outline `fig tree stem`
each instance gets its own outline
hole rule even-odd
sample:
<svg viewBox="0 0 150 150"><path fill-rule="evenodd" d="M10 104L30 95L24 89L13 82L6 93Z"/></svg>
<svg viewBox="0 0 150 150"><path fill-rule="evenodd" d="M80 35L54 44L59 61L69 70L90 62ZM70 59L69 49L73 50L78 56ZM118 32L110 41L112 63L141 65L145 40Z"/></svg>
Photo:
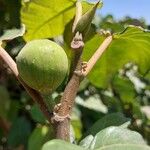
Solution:
<svg viewBox="0 0 150 150"><path fill-rule="evenodd" d="M16 63L15 62L7 52L0 46L0 57L8 66L12 71L14 75L15 75L18 80L23 86L27 92L31 97L34 101L35 102L39 105L40 109L48 120L50 123L51 121L52 114L48 111L47 106L46 106L42 97L39 92L38 92L31 88L25 83L23 81L19 76L19 75Z"/></svg>
<svg viewBox="0 0 150 150"><path fill-rule="evenodd" d="M61 99L61 104L60 108L57 113L60 118L63 117L64 117L64 120L62 121L57 121L56 124L56 138L57 138L69 141L70 135L70 118L68 116L71 114L77 92L80 84L81 78L81 76L79 76L74 72L71 77L64 91L64 93ZM81 58L82 50L84 45L82 41L77 41L75 45L73 43L72 46L74 53L74 64L77 64L75 65L74 66L74 71L81 71L82 67L81 66ZM55 120L55 117L54 118Z"/></svg>
<svg viewBox="0 0 150 150"><path fill-rule="evenodd" d="M68 141L69 141L70 137L70 118L67 117L69 114L70 116L73 107L75 98L80 84L81 77L72 72L76 70L82 71L81 70L81 56L84 45L83 41L82 40L82 35L78 34L76 34L72 41L71 47L72 47L74 57L73 58L71 66L72 67L71 69L69 81L64 91L64 93L61 99L61 104L60 108L57 113L60 118L63 117L64 117L64 119L63 121L57 121L55 122L56 126L56 138L61 139ZM72 29L72 31L73 33L75 29L78 22L82 15L82 8L81 1L77 1L76 6L76 13L75 18ZM55 117L54 115L54 119L55 121Z"/></svg>
<svg viewBox="0 0 150 150"><path fill-rule="evenodd" d="M66 87L63 95L61 99L61 106L58 112L58 115L61 117L65 116L70 115L74 104L75 99L80 83L84 76L88 74L94 66L97 61L102 55L102 54L108 47L113 39L112 36L108 36L110 37L107 37L96 51L88 62L87 65L86 71L84 73L83 71L83 76L79 76L74 72L71 77ZM69 118L65 117L67 118L64 117L64 120L56 123L56 137L60 139L67 140L69 140L70 134L70 122ZM72 47L74 54L74 58L73 63L74 61L73 70L76 71L81 71L82 68L81 63L81 58L83 46L81 41L74 41L72 42ZM77 50L77 48L80 44L80 46ZM74 45L73 42L74 42L76 43Z"/></svg>

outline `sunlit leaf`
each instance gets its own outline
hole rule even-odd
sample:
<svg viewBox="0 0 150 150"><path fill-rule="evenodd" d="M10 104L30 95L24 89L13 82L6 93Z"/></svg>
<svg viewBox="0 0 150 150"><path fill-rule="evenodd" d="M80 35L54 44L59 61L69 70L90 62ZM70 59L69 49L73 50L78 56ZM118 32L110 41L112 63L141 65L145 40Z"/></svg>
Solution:
<svg viewBox="0 0 150 150"><path fill-rule="evenodd" d="M124 114L118 113L111 113L113 114L109 114L104 117L101 119L100 119L95 123L93 125L87 132L86 135L90 134L94 135L100 131L101 130L107 127L112 126L119 126L123 124L128 121L130 120L123 115Z"/></svg>
<svg viewBox="0 0 150 150"><path fill-rule="evenodd" d="M22 3L21 15L21 19L24 24L26 25L27 31L27 32L24 37L28 41L33 39L46 38L51 38L59 35L63 33L65 26L74 16L75 14L75 4L76 0L54 0L56 1L48 0L37 0L35 1L31 1L28 3ZM87 10L90 8L91 4L84 2L84 9Z"/></svg>
<svg viewBox="0 0 150 150"><path fill-rule="evenodd" d="M110 82L114 76L118 69L122 68L126 63L131 62L132 62L138 65L140 73L144 74L145 73L150 69L150 60L149 62L150 54L150 32L147 31L141 28L133 26L128 26L122 33L116 34L115 35L113 40L109 47L104 53L101 58L97 63L89 75L89 79L95 86L100 87L107 87ZM97 34L94 38L87 42L86 46L85 44L84 55L83 53L84 60L88 60L92 55L96 49L97 49L104 39L104 38Z"/></svg>
<svg viewBox="0 0 150 150"><path fill-rule="evenodd" d="M150 150L150 147L149 147L145 145L139 145L125 144L118 144L110 146L105 146L94 150Z"/></svg>
<svg viewBox="0 0 150 150"><path fill-rule="evenodd" d="M144 140L140 134L134 131L129 130L124 128L118 127L109 127L105 129L104 129L98 133L96 135L91 144L91 149L97 149L101 147L110 146L116 145L117 144L122 145L127 144L131 145L129 144L136 145L146 145L145 141Z"/></svg>

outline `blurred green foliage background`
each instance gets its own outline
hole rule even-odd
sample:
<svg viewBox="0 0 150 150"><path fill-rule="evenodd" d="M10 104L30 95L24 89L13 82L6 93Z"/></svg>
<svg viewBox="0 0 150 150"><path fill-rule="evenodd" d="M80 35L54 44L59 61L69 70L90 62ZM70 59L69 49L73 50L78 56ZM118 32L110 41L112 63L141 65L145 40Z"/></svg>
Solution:
<svg viewBox="0 0 150 150"><path fill-rule="evenodd" d="M113 77L104 79L93 71L94 73L92 74L82 82L77 96L75 105L72 116L72 126L74 130L75 137L78 142L81 137L84 137L92 131L92 133L97 133L97 131L93 131L93 128L98 130L98 128L92 126L96 121L99 125L99 120L105 116L114 113L120 113L122 117L126 117L131 120L130 129L137 131L142 134L142 135L149 145L150 143L150 72L148 71L143 74L139 71L139 67L131 62L127 62L124 67L119 68L117 72L113 73ZM52 130L49 126L45 118L38 108L24 90L22 86L18 83L8 67L0 59L0 149L25 149L27 148L32 150L34 149L38 150L48 140L53 138ZM7 29L18 28L21 26L21 22L26 23L28 18L34 26L35 20L34 13L24 9L30 8L30 2L26 2L25 6L23 5L21 10L21 0L0 0L0 34L2 35ZM120 20L115 20L113 16L110 14L106 16L97 15L94 19L89 38L87 41L87 48L93 48L93 45L89 42L97 41L95 34L96 32L100 33L102 29L107 30L113 33L122 32L127 25L136 25L148 29L149 27L145 22L145 20L139 20L128 16ZM50 36L46 35L46 37L57 42L63 46L69 58L69 44L71 35L69 35L70 31L71 19L73 16L73 10L70 10L70 18L64 25L64 30L60 29L62 33L58 36L53 36L47 31ZM26 41L22 37L9 41L5 41L3 45L7 51L14 59L21 48L25 45ZM53 93L53 98L57 97L64 89L64 84ZM94 83L94 80L99 82L99 80L106 80L109 78L107 85ZM24 37L27 41L32 36L31 40L41 34L32 35L28 32L28 37ZM108 69L107 75L111 74L111 70ZM117 57L118 53L116 52L112 55ZM107 64L103 69L111 67ZM89 58L85 54L84 59ZM114 119L112 115L112 120Z"/></svg>

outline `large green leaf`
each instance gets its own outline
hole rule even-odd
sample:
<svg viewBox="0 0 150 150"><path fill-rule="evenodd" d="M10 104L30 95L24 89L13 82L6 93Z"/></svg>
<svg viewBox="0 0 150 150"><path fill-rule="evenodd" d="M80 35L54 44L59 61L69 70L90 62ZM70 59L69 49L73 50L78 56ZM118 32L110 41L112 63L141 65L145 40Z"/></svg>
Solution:
<svg viewBox="0 0 150 150"><path fill-rule="evenodd" d="M53 138L53 135L49 128L46 126L37 126L33 131L28 141L28 150L35 150L33 149L37 150L41 150L42 147L44 143Z"/></svg>
<svg viewBox="0 0 150 150"><path fill-rule="evenodd" d="M112 146L116 144L121 144L119 145L125 144L142 145L146 145L146 144L142 137L139 133L129 130L125 128L119 127L109 127L105 129L96 134L95 138L94 138L92 143L91 144L91 149L95 149L106 146Z"/></svg>
<svg viewBox="0 0 150 150"><path fill-rule="evenodd" d="M63 33L65 26L73 17L75 14L75 4L76 0L36 0L26 3L22 3L21 15L21 19L24 24L26 25L27 31L27 32L24 37L27 41L29 40L41 38L49 38L57 36ZM84 7L86 11L90 6L90 4L84 2Z"/></svg>
<svg viewBox="0 0 150 150"><path fill-rule="evenodd" d="M52 140L50 141L45 144L44 145L42 149L43 150L85 150L85 149L79 146L72 144L69 143L61 140Z"/></svg>
<svg viewBox="0 0 150 150"><path fill-rule="evenodd" d="M101 119L100 119L88 130L86 135L89 134L95 135L97 133L101 130L107 127L112 126L119 126L123 124L128 121L130 120L126 118L123 114L119 113L113 113L108 115L107 115Z"/></svg>
<svg viewBox="0 0 150 150"><path fill-rule="evenodd" d="M105 146L94 150L150 150L150 147L149 147L145 145L139 145L125 144L115 144L117 145Z"/></svg>
<svg viewBox="0 0 150 150"><path fill-rule="evenodd" d="M122 33L116 34L115 33L114 38L108 49L105 51L101 58L97 63L89 75L89 79L95 86L100 87L104 87L108 86L109 83L113 77L115 73L127 63L132 62L138 65L139 67L139 71L144 74L145 73L150 69L150 42L150 32L146 31L141 28L133 26L128 26ZM83 57L85 60L88 60L99 46L105 38L100 36L101 35L96 35L94 38L87 42L87 43L84 50Z"/></svg>
<svg viewBox="0 0 150 150"><path fill-rule="evenodd" d="M146 146L146 144L141 135L139 133L126 129L127 125L126 123L119 127L109 127L104 129L96 134L94 138L92 135L88 136L80 142L80 145L85 148L87 149L94 150L127 150L125 149L134 150L141 150L139 149L145 150L149 150L150 148L150 147Z"/></svg>

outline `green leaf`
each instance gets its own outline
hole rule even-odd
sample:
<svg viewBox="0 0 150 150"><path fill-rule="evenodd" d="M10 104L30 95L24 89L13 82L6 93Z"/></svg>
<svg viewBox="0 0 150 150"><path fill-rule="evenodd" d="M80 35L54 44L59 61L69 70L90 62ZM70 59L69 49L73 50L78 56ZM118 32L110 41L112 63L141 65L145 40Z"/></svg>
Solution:
<svg viewBox="0 0 150 150"><path fill-rule="evenodd" d="M132 112L134 116L134 117L141 118L143 117L140 109L140 104L138 100L136 98L136 92L134 86L130 80L124 77L115 76L112 82L112 85L115 91L115 94L116 92L118 96L119 94L119 98L122 103L124 107L124 109L128 109L126 111L127 113L129 108Z"/></svg>
<svg viewBox="0 0 150 150"><path fill-rule="evenodd" d="M88 149L91 145L92 142L94 138L94 136L90 135L89 135L86 137L81 141L80 141L79 145L83 147L84 148Z"/></svg>
<svg viewBox="0 0 150 150"><path fill-rule="evenodd" d="M125 103L128 103L134 101L136 94L136 92L134 86L131 81L126 78L115 76L115 78L113 80L113 87L116 93L117 92L120 96L121 100Z"/></svg>
<svg viewBox="0 0 150 150"><path fill-rule="evenodd" d="M7 40L11 40L20 36L24 36L23 35L25 32L25 27L23 24L22 27L19 29L15 29L5 30L3 35L1 36L0 37L0 41Z"/></svg>
<svg viewBox="0 0 150 150"><path fill-rule="evenodd" d="M138 65L140 73L144 74L145 73L150 69L150 60L149 62L150 54L150 42L149 44L150 38L150 32L144 30L138 27L132 26L128 26L122 33L116 34L114 35L114 39L107 50L104 53L99 61L98 61L89 75L89 79L91 83L98 87L102 87L103 88L107 87L117 71L123 67L126 63L131 62L132 62ZM89 60L89 59L105 38L100 36L101 35L96 35L94 38L87 42L84 49L83 57L85 60Z"/></svg>
<svg viewBox="0 0 150 150"><path fill-rule="evenodd" d="M44 143L45 143L49 140L53 138L53 134L47 126L37 126L33 131L31 135L30 136L29 140L28 141L28 150L35 150L33 149L37 150L41 150L42 147Z"/></svg>
<svg viewBox="0 0 150 150"><path fill-rule="evenodd" d="M42 124L46 123L46 119L42 112L40 110L38 106L37 105L33 105L30 111L31 116L34 121L37 122L42 123Z"/></svg>
<svg viewBox="0 0 150 150"><path fill-rule="evenodd" d="M149 147L145 145L139 145L125 144L115 144L117 145L105 146L102 147L100 148L94 150L150 150L150 147Z"/></svg>
<svg viewBox="0 0 150 150"><path fill-rule="evenodd" d="M45 144L44 145L42 148L42 150L86 150L81 147L67 142L60 140L52 140L50 141Z"/></svg>
<svg viewBox="0 0 150 150"><path fill-rule="evenodd" d="M25 145L27 144L27 141L31 131L31 126L29 122L26 118L22 117L20 118L18 118L14 123L12 126L8 136L8 145L14 147L24 144L22 145Z"/></svg>
<svg viewBox="0 0 150 150"><path fill-rule="evenodd" d="M27 31L27 32L24 37L27 41L34 39L45 38L51 38L62 34L64 30L66 24L74 17L75 13L75 4L76 0L54 0L56 1L48 0L35 0L37 1L32 1L28 3L22 3L21 15L21 19L24 24L26 25ZM85 10L88 10L91 4L84 2L83 5Z"/></svg>
<svg viewBox="0 0 150 150"><path fill-rule="evenodd" d="M130 120L123 115L124 114L118 113L111 113L113 114L109 114L104 117L101 119L100 119L95 123L94 124L87 132L86 135L92 134L93 135L97 134L98 132L107 127L112 126L119 126L127 122L128 121Z"/></svg>
<svg viewBox="0 0 150 150"><path fill-rule="evenodd" d="M101 96L102 99L104 104L108 107L108 112L122 112L123 110L121 100L120 102L118 98L113 96L114 95L107 95L104 93L102 93Z"/></svg>
<svg viewBox="0 0 150 150"><path fill-rule="evenodd" d="M91 149L96 149L106 146L112 146L118 144L116 145L120 144L119 145L125 144L142 145L146 145L146 144L141 135L138 133L134 131L129 130L124 128L118 127L109 127L105 129L104 129L98 133L96 135L91 144Z"/></svg>

